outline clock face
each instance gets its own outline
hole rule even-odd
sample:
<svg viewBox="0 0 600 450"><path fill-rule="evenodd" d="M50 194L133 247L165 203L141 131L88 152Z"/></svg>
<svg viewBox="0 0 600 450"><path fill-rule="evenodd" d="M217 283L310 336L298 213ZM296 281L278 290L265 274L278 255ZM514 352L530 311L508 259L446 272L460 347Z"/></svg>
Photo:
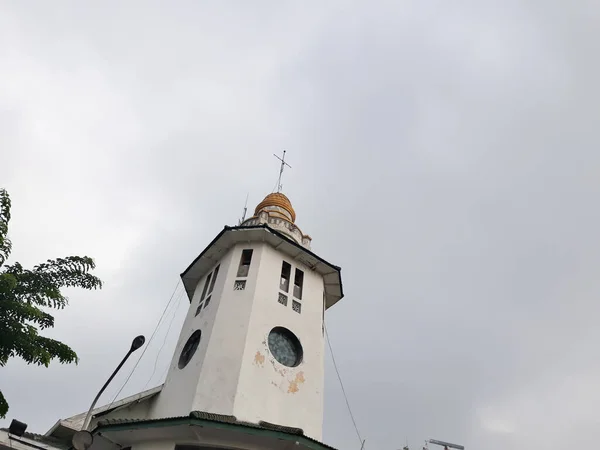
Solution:
<svg viewBox="0 0 600 450"><path fill-rule="evenodd" d="M299 365L302 360L302 347L297 337L290 331L281 327L276 327L269 333L268 341L269 349L277 361L283 365L289 367L295 367Z"/></svg>
<svg viewBox="0 0 600 450"><path fill-rule="evenodd" d="M184 346L181 353L178 364L179 369L183 369L189 362L192 358L196 351L199 345L201 337L201 330L195 330L190 337Z"/></svg>

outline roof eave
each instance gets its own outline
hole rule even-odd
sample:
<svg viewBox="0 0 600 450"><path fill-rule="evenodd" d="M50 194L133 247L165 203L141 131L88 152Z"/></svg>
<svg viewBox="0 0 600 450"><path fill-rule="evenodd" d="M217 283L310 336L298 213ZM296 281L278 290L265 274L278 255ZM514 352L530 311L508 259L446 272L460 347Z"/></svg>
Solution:
<svg viewBox="0 0 600 450"><path fill-rule="evenodd" d="M209 252L212 248L220 242L227 234L235 232L251 232L257 230L263 230L281 241L295 248L298 252L297 256L301 254L306 255L307 259L316 261L314 269L323 275L325 282L326 309L328 309L340 300L343 296L343 288L341 276L341 268L328 262L311 251L296 242L282 233L268 226L268 224L262 224L250 226L236 226L234 227L226 226L180 275L190 302L192 301L195 289L199 280L211 269L206 269L190 277L190 274ZM247 239L234 239L219 250L227 251L234 245Z"/></svg>
<svg viewBox="0 0 600 450"><path fill-rule="evenodd" d="M162 384L155 387L119 400L113 403L95 408L92 412L92 418L100 417L119 409L127 407L133 404L149 400L159 394L163 386ZM62 433L71 430L73 433L81 429L82 424L86 414L85 412L57 421L45 434L45 436L52 437Z"/></svg>
<svg viewBox="0 0 600 450"><path fill-rule="evenodd" d="M131 421L112 421L108 420L99 422L97 427L93 430L93 434L100 434L104 437L110 436L111 432L117 433L122 432L126 432L129 440L131 441L133 431L155 428L160 428L165 431L170 427L191 426L210 427L210 428L223 431L224 435L234 432L243 433L263 437L275 441L296 441L301 449L320 450L335 450L334 448L302 434L301 429L299 433L289 432L266 428L259 425L250 424L241 422L233 422L205 419L194 416L196 412L192 412L189 416L155 419ZM140 441L144 441L143 437Z"/></svg>

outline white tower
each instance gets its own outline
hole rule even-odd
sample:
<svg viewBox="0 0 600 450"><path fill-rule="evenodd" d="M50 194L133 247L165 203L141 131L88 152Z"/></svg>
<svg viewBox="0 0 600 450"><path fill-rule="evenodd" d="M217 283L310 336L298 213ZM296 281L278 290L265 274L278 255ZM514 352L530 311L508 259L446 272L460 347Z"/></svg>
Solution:
<svg viewBox="0 0 600 450"><path fill-rule="evenodd" d="M181 276L190 301L190 305L164 386L150 413L152 419L189 415L193 411L232 416L238 420L253 423L261 422L302 429L307 436L321 441L322 435L324 373L324 312L343 297L340 268L332 265L310 251L311 238L301 232L295 224L295 212L286 196L278 192L269 195L257 206L254 215L239 226L225 228L192 263Z"/></svg>

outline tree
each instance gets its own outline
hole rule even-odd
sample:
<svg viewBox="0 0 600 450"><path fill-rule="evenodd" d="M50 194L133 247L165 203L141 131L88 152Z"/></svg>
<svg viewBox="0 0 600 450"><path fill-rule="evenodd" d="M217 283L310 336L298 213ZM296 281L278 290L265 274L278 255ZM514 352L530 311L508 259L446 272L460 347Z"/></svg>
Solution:
<svg viewBox="0 0 600 450"><path fill-rule="evenodd" d="M40 335L38 331L54 327L54 318L46 309L63 309L69 301L61 292L61 288L70 287L78 287L89 290L101 288L102 284L101 280L89 272L95 268L94 261L89 257L72 256L48 261L37 265L30 270L25 268L17 262L11 265L4 265L12 250L12 245L8 235L11 204L9 196L5 189L0 189L0 366L5 366L10 357L20 357L29 364L34 364L48 366L52 359L57 359L62 363L78 363L78 356L67 344ZM8 404L0 389L0 418L4 418L8 410Z"/></svg>

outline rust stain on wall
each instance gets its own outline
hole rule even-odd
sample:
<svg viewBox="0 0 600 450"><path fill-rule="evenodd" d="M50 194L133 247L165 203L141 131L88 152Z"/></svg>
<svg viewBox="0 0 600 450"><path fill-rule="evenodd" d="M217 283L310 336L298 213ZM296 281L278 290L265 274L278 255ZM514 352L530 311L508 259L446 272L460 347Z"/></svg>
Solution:
<svg viewBox="0 0 600 450"><path fill-rule="evenodd" d="M263 367L264 365L265 360L265 356L260 353L261 352L257 351L254 359L254 363L255 365Z"/></svg>
<svg viewBox="0 0 600 450"><path fill-rule="evenodd" d="M295 379L289 382L288 393L295 393L299 391L299 385L300 385L305 382L304 374L302 371L297 373Z"/></svg>
<svg viewBox="0 0 600 450"><path fill-rule="evenodd" d="M275 363L275 361L276 360L272 359L270 361L273 367L274 371L278 373L279 375L283 377L286 375L287 371L286 369L278 369Z"/></svg>

